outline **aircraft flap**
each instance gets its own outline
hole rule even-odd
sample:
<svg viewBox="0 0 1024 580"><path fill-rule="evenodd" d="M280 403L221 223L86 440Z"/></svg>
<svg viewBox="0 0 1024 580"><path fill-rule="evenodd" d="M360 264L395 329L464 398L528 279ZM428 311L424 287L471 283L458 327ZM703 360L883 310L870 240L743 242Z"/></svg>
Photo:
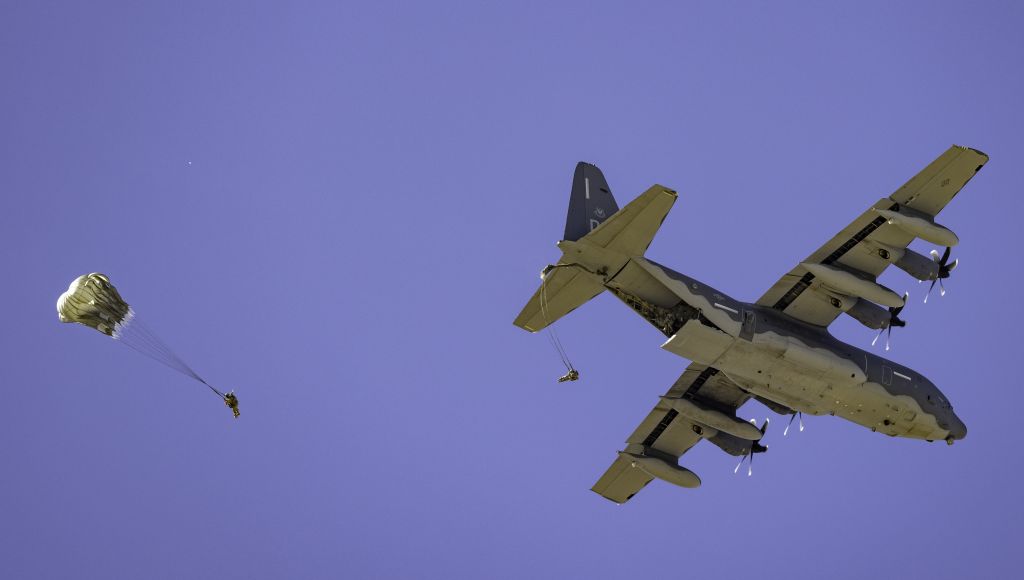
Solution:
<svg viewBox="0 0 1024 580"><path fill-rule="evenodd" d="M631 462L628 456L620 455L593 487L591 490L610 500L620 504L628 500L652 481L653 477L644 471L631 466Z"/></svg>

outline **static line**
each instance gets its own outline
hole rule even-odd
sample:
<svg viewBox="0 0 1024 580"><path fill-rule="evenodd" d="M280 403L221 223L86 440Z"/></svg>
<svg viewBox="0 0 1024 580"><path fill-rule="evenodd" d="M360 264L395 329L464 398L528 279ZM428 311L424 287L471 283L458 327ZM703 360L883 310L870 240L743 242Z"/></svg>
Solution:
<svg viewBox="0 0 1024 580"><path fill-rule="evenodd" d="M911 377L905 375L895 371L892 373L896 376L908 381L912 381Z"/></svg>
<svg viewBox="0 0 1024 580"><path fill-rule="evenodd" d="M589 178L585 178L585 199L589 200L590 199L589 188Z"/></svg>
<svg viewBox="0 0 1024 580"><path fill-rule="evenodd" d="M718 303L714 303L713 306L717 308L731 312L735 314L739 314L739 312L735 309L728 307Z"/></svg>

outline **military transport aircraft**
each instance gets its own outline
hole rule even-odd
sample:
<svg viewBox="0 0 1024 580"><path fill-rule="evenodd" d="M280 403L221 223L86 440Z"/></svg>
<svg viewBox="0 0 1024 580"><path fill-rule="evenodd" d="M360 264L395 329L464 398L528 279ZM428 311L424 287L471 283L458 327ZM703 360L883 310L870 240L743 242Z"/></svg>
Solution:
<svg viewBox="0 0 1024 580"><path fill-rule="evenodd" d="M767 449L760 442L768 421L760 428L736 417L737 409L752 398L792 420L800 413L835 415L886 435L951 443L966 436L966 427L937 387L918 372L835 339L826 328L843 312L880 333L905 324L898 316L907 300L875 281L890 263L932 286L949 276L957 261L949 262L950 248L959 242L956 235L933 219L988 160L986 154L954 145L889 197L882 198L838 234L779 279L756 303L745 303L643 256L678 195L674 191L656 184L620 210L599 168L583 162L576 166L560 260L543 270L541 286L513 323L529 332L537 332L607 289L667 337L661 348L693 361L632 434L624 449L592 489L617 504L628 500L655 478L688 488L700 486L698 475L677 464L679 457L704 438L742 461ZM907 248L916 237L947 248L926 257Z"/></svg>

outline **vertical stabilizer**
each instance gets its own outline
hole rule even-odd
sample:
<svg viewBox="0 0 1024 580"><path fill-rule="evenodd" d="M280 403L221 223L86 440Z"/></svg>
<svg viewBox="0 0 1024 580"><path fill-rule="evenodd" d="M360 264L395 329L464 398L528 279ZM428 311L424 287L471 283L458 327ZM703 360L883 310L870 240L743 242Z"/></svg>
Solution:
<svg viewBox="0 0 1024 580"><path fill-rule="evenodd" d="M617 204L601 171L595 166L585 162L579 162L576 167L573 180L564 236L563 240L574 241L578 240L601 224L619 209Z"/></svg>
<svg viewBox="0 0 1024 580"><path fill-rule="evenodd" d="M542 284L514 321L515 325L531 332L541 330L603 291L605 282L623 268L630 259L643 256L677 197L676 192L659 185L654 185L620 210L615 201L600 170L595 166L582 162L577 165L572 187L565 236L558 244L563 253L557 264L548 266L542 274Z"/></svg>

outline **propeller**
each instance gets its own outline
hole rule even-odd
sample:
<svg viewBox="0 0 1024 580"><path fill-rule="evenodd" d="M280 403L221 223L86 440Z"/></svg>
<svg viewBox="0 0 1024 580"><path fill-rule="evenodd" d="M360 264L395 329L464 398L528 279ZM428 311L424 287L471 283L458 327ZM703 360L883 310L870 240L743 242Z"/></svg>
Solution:
<svg viewBox="0 0 1024 580"><path fill-rule="evenodd" d="M939 253L935 250L931 250L930 254L939 267L938 273L936 278L932 280L931 284L924 300L924 303L927 303L930 294L937 281L940 286L940 297L946 294L942 280L950 277L950 273L958 266L958 260L953 260L952 264L948 262L951 252L951 247L947 246L944 252L940 257Z"/></svg>
<svg viewBox="0 0 1024 580"><path fill-rule="evenodd" d="M802 420L802 412L799 411L791 414L791 418L784 431L784 436L786 436L790 427L792 426L793 421L799 417L799 430L801 433L804 429L804 424Z"/></svg>
<svg viewBox="0 0 1024 580"><path fill-rule="evenodd" d="M903 303L898 307L889 307L890 318L887 324L881 329L871 344L873 347L881 336L883 332L887 333L885 345L885 350L889 352L890 348L891 331L893 327L906 327L906 322L898 317L900 313L906 305L909 298L909 292L905 292L903 298Z"/></svg>
<svg viewBox="0 0 1024 580"><path fill-rule="evenodd" d="M756 440L758 441L752 441L749 450L742 456L740 461L734 470L734 474L737 473L743 462L749 458L748 471L748 476L752 476L752 469L753 455L756 453L762 453L767 450L767 446L763 446L759 443L761 439ZM761 435L763 437L771 419L766 418L760 429ZM756 421L752 419L749 421L756 426Z"/></svg>

